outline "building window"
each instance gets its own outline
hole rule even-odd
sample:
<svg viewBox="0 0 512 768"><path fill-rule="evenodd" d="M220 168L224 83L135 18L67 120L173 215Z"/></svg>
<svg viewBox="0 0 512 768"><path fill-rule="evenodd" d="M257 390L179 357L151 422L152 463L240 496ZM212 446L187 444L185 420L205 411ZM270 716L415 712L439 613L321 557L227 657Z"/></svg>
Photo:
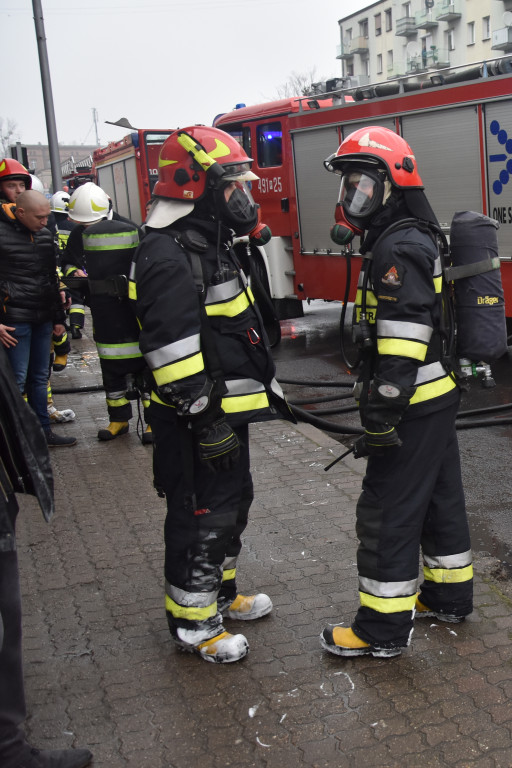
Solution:
<svg viewBox="0 0 512 768"><path fill-rule="evenodd" d="M347 62L346 65L346 73L348 77L353 77L354 75L354 66L353 62Z"/></svg>
<svg viewBox="0 0 512 768"><path fill-rule="evenodd" d="M491 38L491 31L490 16L487 16L482 18L482 38L483 40L487 40Z"/></svg>
<svg viewBox="0 0 512 768"><path fill-rule="evenodd" d="M475 43L475 22L469 22L467 25L467 45L474 45Z"/></svg>
<svg viewBox="0 0 512 768"><path fill-rule="evenodd" d="M387 69L390 73L393 69L393 50L388 50L387 55Z"/></svg>
<svg viewBox="0 0 512 768"><path fill-rule="evenodd" d="M403 9L404 17L406 18L410 18L411 16L411 4L412 3L408 2L403 4Z"/></svg>
<svg viewBox="0 0 512 768"><path fill-rule="evenodd" d="M453 29L449 29L446 33L446 46L449 52L455 50L455 40L454 31Z"/></svg>
<svg viewBox="0 0 512 768"><path fill-rule="evenodd" d="M379 13L375 15L375 34L376 36L380 36L382 32L381 19L381 14Z"/></svg>
<svg viewBox="0 0 512 768"><path fill-rule="evenodd" d="M368 37L368 21L369 20L365 19L359 22L359 36L367 39Z"/></svg>
<svg viewBox="0 0 512 768"><path fill-rule="evenodd" d="M392 30L392 11L391 9L387 9L386 11L385 9L385 26L386 32L388 32Z"/></svg>
<svg viewBox="0 0 512 768"><path fill-rule="evenodd" d="M377 57L377 74L382 74L383 68L383 58L382 54L378 54Z"/></svg>
<svg viewBox="0 0 512 768"><path fill-rule="evenodd" d="M368 58L363 61L364 71L365 69L365 74L368 78L370 75L370 63Z"/></svg>
<svg viewBox="0 0 512 768"><path fill-rule="evenodd" d="M349 42L352 40L352 28L348 28L350 29L347 29L344 35L344 39Z"/></svg>

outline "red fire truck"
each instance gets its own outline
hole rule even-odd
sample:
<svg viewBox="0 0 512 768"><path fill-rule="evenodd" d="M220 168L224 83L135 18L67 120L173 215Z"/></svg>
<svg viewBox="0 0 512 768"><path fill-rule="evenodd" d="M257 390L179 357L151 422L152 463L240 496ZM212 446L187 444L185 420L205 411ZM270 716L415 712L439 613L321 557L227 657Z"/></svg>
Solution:
<svg viewBox="0 0 512 768"><path fill-rule="evenodd" d="M292 316L306 298L343 299L347 276L349 257L329 239L338 195L339 176L325 172L323 162L350 132L365 125L382 125L400 133L412 145L428 196L441 224L447 231L455 211L472 210L481 212L501 222L498 234L507 317L512 318L512 59L504 58L469 67L425 73L363 88L352 88L318 96L282 100L237 109L216 118L215 125L237 137L254 161L253 169L260 179L253 183L253 197L261 205L263 221L270 226L273 236L271 242L252 256L259 266L281 318ZM351 271L351 297L354 293L359 268L358 262Z"/></svg>
<svg viewBox="0 0 512 768"><path fill-rule="evenodd" d="M158 159L161 147L167 137L172 133L172 129L159 130L153 129L140 129L134 131L119 141L110 143L105 147L93 151L93 166L96 177L96 183L112 198L114 209L120 214L140 225L146 218L146 204L150 199L154 185L158 179Z"/></svg>
<svg viewBox="0 0 512 768"><path fill-rule="evenodd" d="M105 147L96 149L90 157L77 163L68 161L62 166L63 180L72 190L86 181L93 181L103 188L112 199L114 208L120 214L140 225L146 217L145 206L150 199L154 185L158 179L158 158L161 147L166 138L172 133L172 129L135 129L119 141L111 142Z"/></svg>

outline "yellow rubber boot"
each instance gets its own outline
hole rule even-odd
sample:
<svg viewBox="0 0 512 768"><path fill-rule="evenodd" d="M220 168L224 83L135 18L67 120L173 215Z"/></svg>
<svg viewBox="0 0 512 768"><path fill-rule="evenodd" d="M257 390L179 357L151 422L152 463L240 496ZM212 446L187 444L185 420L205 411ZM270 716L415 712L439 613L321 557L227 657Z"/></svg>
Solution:
<svg viewBox="0 0 512 768"><path fill-rule="evenodd" d="M384 658L400 655L402 648L394 648L384 649L372 646L359 638L353 631L351 627L344 627L336 626L334 627L326 627L323 631L320 637L320 641L323 648L333 654L345 657L350 657L366 655L371 655Z"/></svg>
<svg viewBox="0 0 512 768"><path fill-rule="evenodd" d="M438 612L432 610L419 600L417 595L415 606L415 617L420 618L436 618L441 621L448 623L460 623L465 620L465 616L458 616L451 614L445 614Z"/></svg>
<svg viewBox="0 0 512 768"><path fill-rule="evenodd" d="M68 354L64 354L62 355L56 355L53 361L53 366L52 364L53 371L58 372L64 370L67 364Z"/></svg>
<svg viewBox="0 0 512 768"><path fill-rule="evenodd" d="M110 441L122 435L127 433L129 429L129 424L126 420L125 422L110 422L107 428L99 430L97 436L100 441Z"/></svg>
<svg viewBox="0 0 512 768"><path fill-rule="evenodd" d="M153 435L150 424L148 425L142 435L142 444L145 445L152 444L153 442Z"/></svg>

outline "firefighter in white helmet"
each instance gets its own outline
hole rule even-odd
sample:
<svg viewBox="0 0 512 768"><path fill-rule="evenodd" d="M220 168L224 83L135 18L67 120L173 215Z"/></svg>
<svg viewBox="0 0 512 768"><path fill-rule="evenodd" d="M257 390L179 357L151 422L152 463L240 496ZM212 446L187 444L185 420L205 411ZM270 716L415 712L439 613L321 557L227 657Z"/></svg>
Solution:
<svg viewBox="0 0 512 768"><path fill-rule="evenodd" d="M108 427L98 430L98 440L110 441L128 432L133 412L130 396L137 396L131 387L129 393L127 378L138 375L145 364L138 346L138 327L135 316L129 303L127 291L129 269L133 252L139 241L137 226L131 222L114 220L109 196L103 190L92 182L87 182L72 193L68 208L68 216L79 225L71 233L65 253L66 275L87 278L87 301L90 307L93 321L93 334L99 356L109 418ZM151 443L151 432L148 426L141 438L144 443ZM141 396L145 406L150 405L142 391Z"/></svg>
<svg viewBox="0 0 512 768"><path fill-rule="evenodd" d="M356 511L359 545L357 557L360 606L350 626L328 626L320 636L323 647L337 656L397 656L410 642L415 617L433 617L446 622L461 622L472 610L473 584L472 558L455 423L460 393L453 370L445 314L440 253L436 242L441 230L425 194L414 155L406 140L387 128L372 126L358 129L344 140L335 154L325 162L328 169L342 176L333 236L338 244L347 244L356 235L363 237L360 250L364 258L356 302L355 336L361 346L362 362L356 391L364 433L355 444L355 456L369 456L366 473ZM423 555L423 579L417 594L420 547Z"/></svg>
<svg viewBox="0 0 512 768"><path fill-rule="evenodd" d="M233 236L249 234L258 222L258 211L245 182L257 178L250 170L251 160L233 137L212 127L194 126L173 133L163 144L159 159L159 179L154 189L154 200L132 270L130 288L141 327L139 343L153 377L150 416L154 437L155 487L166 497L165 554L166 613L171 634L178 648L197 653L208 662L231 663L245 656L249 647L244 634L231 634L224 629L224 618L252 620L269 614L273 601L263 593L245 597L238 593L236 564L253 497L249 452L249 422L280 418L294 420L274 377L275 369L254 298L232 248Z"/></svg>

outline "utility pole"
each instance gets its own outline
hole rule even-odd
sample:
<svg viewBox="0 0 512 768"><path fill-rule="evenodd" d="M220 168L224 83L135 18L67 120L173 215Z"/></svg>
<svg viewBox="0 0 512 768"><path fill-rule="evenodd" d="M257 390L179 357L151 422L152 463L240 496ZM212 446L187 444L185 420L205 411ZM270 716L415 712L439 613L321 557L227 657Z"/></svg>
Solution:
<svg viewBox="0 0 512 768"><path fill-rule="evenodd" d="M49 65L47 51L41 0L32 0L36 35L37 41L43 93L50 159L53 189L54 193L62 188L62 179L60 158L57 135Z"/></svg>

